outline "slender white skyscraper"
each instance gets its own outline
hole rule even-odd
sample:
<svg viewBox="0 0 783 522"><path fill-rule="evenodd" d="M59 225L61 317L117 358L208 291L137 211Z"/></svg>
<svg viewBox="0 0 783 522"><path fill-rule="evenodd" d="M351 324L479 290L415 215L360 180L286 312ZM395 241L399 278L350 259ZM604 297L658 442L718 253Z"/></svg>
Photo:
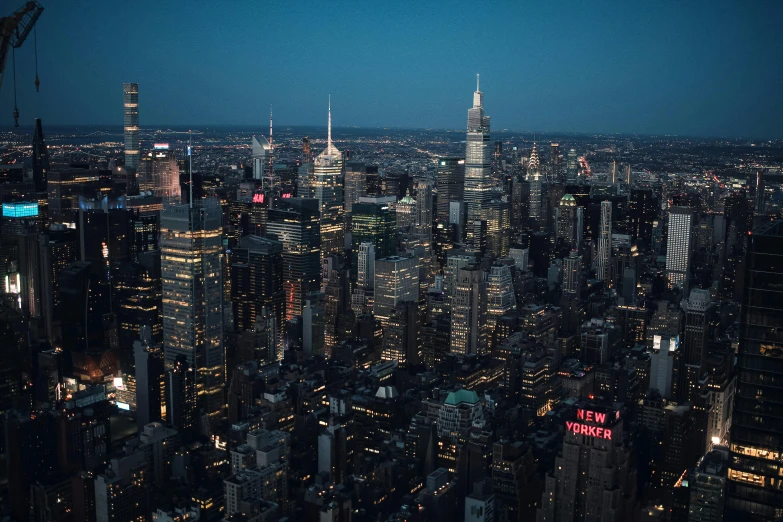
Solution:
<svg viewBox="0 0 783 522"><path fill-rule="evenodd" d="M666 261L666 272L670 288L679 287L687 296L690 259L692 246L691 235L693 220L693 213L690 207L672 207L669 212Z"/></svg>
<svg viewBox="0 0 783 522"><path fill-rule="evenodd" d="M483 95L479 88L479 78L477 74L477 87L473 97L473 107L468 110L468 118L465 165L464 197L467 208L468 221L486 219L486 206L491 198L490 118L484 114Z"/></svg>
<svg viewBox="0 0 783 522"><path fill-rule="evenodd" d="M596 277L604 282L608 286L611 280L610 260L611 252L612 209L611 201L602 201L601 206L597 253L596 264Z"/></svg>
<svg viewBox="0 0 783 522"><path fill-rule="evenodd" d="M126 169L136 169L139 164L140 151L139 142L138 83L123 83L124 97L124 130L125 152L125 165Z"/></svg>
<svg viewBox="0 0 783 522"><path fill-rule="evenodd" d="M344 230L343 213L344 207L343 184L343 154L333 145L331 130L331 111L329 102L328 117L327 147L315 158L313 176L310 182L301 187L302 196L310 198L314 198L319 201L321 216L321 246L322 258L334 254L343 254L344 248Z"/></svg>

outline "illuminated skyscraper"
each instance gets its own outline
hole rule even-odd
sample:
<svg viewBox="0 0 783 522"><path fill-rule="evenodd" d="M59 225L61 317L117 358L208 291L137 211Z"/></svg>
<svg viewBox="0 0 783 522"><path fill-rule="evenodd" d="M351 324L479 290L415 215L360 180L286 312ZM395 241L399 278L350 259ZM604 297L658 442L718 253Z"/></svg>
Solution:
<svg viewBox="0 0 783 522"><path fill-rule="evenodd" d="M691 252L692 248L692 238L693 210L689 207L671 207L669 214L666 260L666 273L670 288L679 287L687 296Z"/></svg>
<svg viewBox="0 0 783 522"><path fill-rule="evenodd" d="M451 202L459 202L463 200L465 184L465 160L458 158L442 158L438 161L437 182L437 207L436 218L438 223L442 223L446 228L449 224L449 207Z"/></svg>
<svg viewBox="0 0 783 522"><path fill-rule="evenodd" d="M481 355L486 353L488 349L487 308L487 282L485 272L475 265L471 265L458 269L457 274L454 295L451 308L451 338L450 353L458 355L465 355L474 354Z"/></svg>
<svg viewBox="0 0 783 522"><path fill-rule="evenodd" d="M483 99L483 93L479 90L478 75L477 76L477 88L473 96L473 107L468 110L468 118L465 165L464 199L467 207L468 220L486 220L486 205L490 201L491 177L490 126L490 118L484 114Z"/></svg>
<svg viewBox="0 0 783 522"><path fill-rule="evenodd" d="M612 221L612 205L610 201L602 201L600 207L600 218L597 255L596 260L596 278L602 280L607 287L611 280L611 263L610 265L611 249Z"/></svg>
<svg viewBox="0 0 783 522"><path fill-rule="evenodd" d="M527 179L530 188L528 210L529 217L533 225L534 229L538 229L546 218L545 213L542 207L543 183L543 179L540 170L540 161L535 143L534 143L528 163L527 168Z"/></svg>
<svg viewBox="0 0 783 522"><path fill-rule="evenodd" d="M516 308L516 300L514 292L512 271L511 266L506 264L496 263L490 269L487 280L487 318L490 335L499 317Z"/></svg>
<svg viewBox="0 0 783 522"><path fill-rule="evenodd" d="M783 286L783 265L780 261L780 255L783 250L783 221L777 220L765 224L754 230L748 241L744 289L741 312L737 364L739 369L730 436L731 455L726 494L727 514L737 515L730 520L773 520L779 518L783 505L783 491L778 486L783 469L779 456L783 443L783 422L778 412L780 405L774 398L780 395L782 386L779 377L783 372L783 337L781 331L783 312L779 289Z"/></svg>
<svg viewBox="0 0 783 522"><path fill-rule="evenodd" d="M319 205L317 200L301 198L282 199L277 209L270 209L267 225L267 235L274 237L283 244L283 285L285 293L285 305L286 321L302 314L306 296L312 292L318 292L321 284L321 239L319 217Z"/></svg>
<svg viewBox="0 0 783 522"><path fill-rule="evenodd" d="M197 408L213 416L220 414L223 406L224 364L223 331L223 293L221 260L222 248L222 213L218 200L208 199L196 205L180 204L165 208L161 215L161 241L162 312L165 362L168 368L173 368L178 356L182 356L193 373L197 398Z"/></svg>
<svg viewBox="0 0 783 522"><path fill-rule="evenodd" d="M511 230L510 221L510 206L509 202L503 199L494 199L487 204L487 252L494 257L503 257L507 255L509 250Z"/></svg>
<svg viewBox="0 0 783 522"><path fill-rule="evenodd" d="M139 130L138 93L138 83L123 83L124 95L124 125L125 165L126 169L138 169L140 153Z"/></svg>
<svg viewBox="0 0 783 522"><path fill-rule="evenodd" d="M566 178L566 184L576 184L578 181L578 162L576 150L572 148L568 151L567 155Z"/></svg>
<svg viewBox="0 0 783 522"><path fill-rule="evenodd" d="M577 240L577 205L576 201L571 194L565 194L560 201L558 208L556 236L558 241L558 246L573 248L578 247Z"/></svg>
<svg viewBox="0 0 783 522"><path fill-rule="evenodd" d="M272 154L272 147L268 140L263 136L253 136L251 144L252 146L252 157L253 179L258 180L263 180L268 169L269 162Z"/></svg>
<svg viewBox="0 0 783 522"><path fill-rule="evenodd" d="M560 172L560 151L558 143L551 143L550 148L550 178L553 183L562 183Z"/></svg>
<svg viewBox="0 0 783 522"><path fill-rule="evenodd" d="M565 421L566 433L563 439L562 446L555 460L554 471L545 478L543 496L536 515L536 522L553 522L579 520L620 522L634 519L638 508L635 504L636 490L636 475L632 460L631 448L623 442L623 421L619 411L596 408L577 408L570 420Z"/></svg>
<svg viewBox="0 0 783 522"><path fill-rule="evenodd" d="M141 157L138 167L137 181L140 192L151 192L153 196L161 198L163 206L181 202L180 171L175 151L169 149L169 145L165 143L154 144L154 149Z"/></svg>
<svg viewBox="0 0 783 522"><path fill-rule="evenodd" d="M327 146L315 159L312 179L304 186L300 186L300 195L318 200L320 205L321 239L321 251L322 259L328 255L337 254L342 255L344 250L344 233L343 210L344 201L343 192L343 154L332 144L331 125L331 112L329 104Z"/></svg>
<svg viewBox="0 0 783 522"><path fill-rule="evenodd" d="M386 321L390 318L395 307L401 302L418 302L419 296L419 260L415 258L393 256L376 260L375 271L375 289L374 312L375 317L381 321L382 326L386 327Z"/></svg>
<svg viewBox="0 0 783 522"><path fill-rule="evenodd" d="M50 168L50 160L48 150L44 140L44 136L40 119L35 118L35 128L33 138L32 163L33 179L36 193L47 190L47 175Z"/></svg>
<svg viewBox="0 0 783 522"><path fill-rule="evenodd" d="M356 262L361 243L371 243L375 250L375 257L382 258L396 254L395 234L396 222L396 212L392 205L394 197L362 197L359 202L354 204L351 222L352 244L352 257ZM353 266L358 266L354 261Z"/></svg>

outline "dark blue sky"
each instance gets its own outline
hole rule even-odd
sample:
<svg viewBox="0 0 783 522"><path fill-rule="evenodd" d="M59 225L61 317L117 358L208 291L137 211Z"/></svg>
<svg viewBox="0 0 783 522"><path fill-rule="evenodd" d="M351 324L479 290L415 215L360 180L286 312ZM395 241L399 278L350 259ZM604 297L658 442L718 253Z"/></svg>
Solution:
<svg viewBox="0 0 783 522"><path fill-rule="evenodd" d="M278 124L325 124L327 95L332 93L333 125L464 128L477 73L481 73L486 108L495 129L578 132L609 132L722 136L783 137L783 1L523 2L402 1L312 2L280 1L160 1L40 0L46 9L38 25L40 94L34 93L33 36L17 54L18 99L23 125L38 115L47 124L122 124L122 81L137 81L140 85L140 118L142 127L154 125L257 124L263 129L272 103ZM13 102L10 58L0 96L0 118L11 120ZM3 3L8 11L21 1Z"/></svg>

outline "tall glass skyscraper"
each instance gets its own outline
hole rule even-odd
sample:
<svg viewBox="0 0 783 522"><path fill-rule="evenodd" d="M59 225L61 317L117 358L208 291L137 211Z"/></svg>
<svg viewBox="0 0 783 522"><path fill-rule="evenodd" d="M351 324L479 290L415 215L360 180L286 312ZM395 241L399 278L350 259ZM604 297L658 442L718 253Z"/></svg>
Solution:
<svg viewBox="0 0 783 522"><path fill-rule="evenodd" d="M490 118L484 114L483 99L483 94L480 90L477 76L477 88L473 96L473 107L468 110L468 118L466 148L464 196L467 209L467 215L468 221L479 220L486 220L486 207L491 198L491 163L490 140Z"/></svg>
<svg viewBox="0 0 783 522"><path fill-rule="evenodd" d="M375 290L374 315L385 328L387 320L391 317L394 307L403 302L418 302L419 294L419 260L415 258L392 256L376 260L375 269Z"/></svg>
<svg viewBox="0 0 783 522"><path fill-rule="evenodd" d="M218 200L208 199L193 206L183 204L170 206L161 213L161 240L162 314L165 362L168 368L173 368L178 356L183 356L194 373L197 399L196 409L202 409L210 415L220 415L223 406L224 364L223 331L223 293L221 260L222 246L222 213Z"/></svg>
<svg viewBox="0 0 783 522"><path fill-rule="evenodd" d="M612 205L610 201L602 201L600 207L600 218L598 244L596 264L596 277L604 282L608 286L611 280L611 247L612 225Z"/></svg>
<svg viewBox="0 0 783 522"><path fill-rule="evenodd" d="M688 292L688 282L692 241L691 237L693 221L693 210L688 207L673 207L669 213L666 261L666 273L670 288L679 287L686 296Z"/></svg>
<svg viewBox="0 0 783 522"><path fill-rule="evenodd" d="M139 164L140 153L138 107L138 83L123 83L124 97L124 131L125 153L125 167L128 169L136 169Z"/></svg>
<svg viewBox="0 0 783 522"><path fill-rule="evenodd" d="M437 183L437 207L436 220L447 228L449 224L449 211L450 203L463 201L465 184L465 160L460 158L442 158L438 160Z"/></svg>
<svg viewBox="0 0 783 522"><path fill-rule="evenodd" d="M780 478L783 474L783 405L781 399L783 395L783 327L783 302L780 297L783 284L783 220L769 222L754 230L748 241L744 290L741 313L737 364L739 372L730 435L730 448L731 454L726 493L726 508L731 515L737 515L730 520L778 520L783 512L783 485Z"/></svg>
<svg viewBox="0 0 783 522"><path fill-rule="evenodd" d="M32 152L32 161L33 179L36 192L41 192L47 190L47 174L50 168L50 161L48 149L45 143L42 128L41 119L35 118L35 128L33 137Z"/></svg>
<svg viewBox="0 0 783 522"><path fill-rule="evenodd" d="M316 199L293 198L282 200L278 208L269 210L267 226L267 234L276 238L283 246L283 284L285 295L285 308L286 320L290 320L301 314L308 294L319 291L321 280L321 231L319 219L319 203Z"/></svg>
<svg viewBox="0 0 783 522"><path fill-rule="evenodd" d="M174 150L170 150L168 144L155 144L153 150L146 153L140 160L138 166L138 177L137 181L139 189L142 193L151 192L152 196L160 197L164 206L181 202L180 170Z"/></svg>
<svg viewBox="0 0 783 522"><path fill-rule="evenodd" d="M344 225L343 214L344 210L343 181L343 154L332 144L331 129L331 111L329 105L327 147L315 158L313 176L306 185L300 187L300 192L303 197L318 199L320 207L321 232L321 250L322 258L334 254L343 254L344 248Z"/></svg>

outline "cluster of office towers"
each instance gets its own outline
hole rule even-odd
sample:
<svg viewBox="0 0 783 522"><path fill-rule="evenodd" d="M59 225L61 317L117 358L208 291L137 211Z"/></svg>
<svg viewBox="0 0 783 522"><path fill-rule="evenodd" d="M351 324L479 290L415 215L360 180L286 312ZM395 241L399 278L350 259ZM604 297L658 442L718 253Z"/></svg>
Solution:
<svg viewBox="0 0 783 522"><path fill-rule="evenodd" d="M465 157L438 159L435 177L416 176L402 199L397 180L339 150L333 141L330 106L325 147L315 156L306 137L298 165L278 165L272 135L254 137L247 174L232 195L207 190L208 177L192 170L192 146L177 150L161 142L143 150L140 141L138 84L124 84L125 163L100 171L78 168L51 170L39 120L33 140L33 181L38 200L3 204L4 296L28 318L40 319L44 335L56 347L41 360L86 375L100 365L118 371L117 406L135 410L140 426L159 419L179 429L210 434L210 425L226 416L227 350L230 344L241 363L267 364L291 358L293 353L330 358L356 337L380 340L380 360L400 369L434 368L451 357L467 362L524 359L518 377L505 368L504 380L521 380L519 401L538 417L554 409L561 393L559 382L578 387L584 374L610 362L613 325L604 320L583 321L600 294L617 298L624 343L633 348L653 341L630 356L658 395L645 397L644 410L682 419L704 405L705 435L716 447L727 442L731 463L724 475L725 505L736 511L775 514L783 507L777 492L779 436L774 395L783 311L775 299L783 271L777 257L783 238L780 221L765 223L751 235L752 213L744 195L726 197L724 214L702 223L687 198L672 191L664 206L650 189L633 187L629 164L621 177L615 162L603 183L595 183L588 163L571 148L563 158L557 144L551 144L546 165L535 142L526 158L514 152L506 165L501 144L490 142L490 121L478 81L468 113ZM537 520L564 520L605 510L616 521L627 514L628 483L633 480L619 410L576 410L587 417L570 420L556 471L547 475ZM742 297L737 365L740 371L735 395L732 370L721 382L708 379L709 337L719 298L729 299L736 290ZM662 305L647 325L637 240L661 257L662 282L683 297L677 311ZM482 413L477 394L462 389L435 406L443 438L472 429ZM718 246L724 266L713 272L720 283L715 289L692 288L694 250L706 244ZM583 475L613 474L610 511L590 494L606 494L606 488L578 482ZM520 306L529 294L556 298L559 306ZM527 350L520 325L549 348ZM663 470L661 483L676 482L677 463ZM122 347L116 369L101 353ZM581 451L607 457L603 462L580 460ZM579 359L583 366L561 369L565 359ZM63 389L51 385L46 399L56 400ZM456 461L457 449L443 446L441 454ZM272 445L289 444L285 436ZM624 234L615 233L622 219Z"/></svg>

